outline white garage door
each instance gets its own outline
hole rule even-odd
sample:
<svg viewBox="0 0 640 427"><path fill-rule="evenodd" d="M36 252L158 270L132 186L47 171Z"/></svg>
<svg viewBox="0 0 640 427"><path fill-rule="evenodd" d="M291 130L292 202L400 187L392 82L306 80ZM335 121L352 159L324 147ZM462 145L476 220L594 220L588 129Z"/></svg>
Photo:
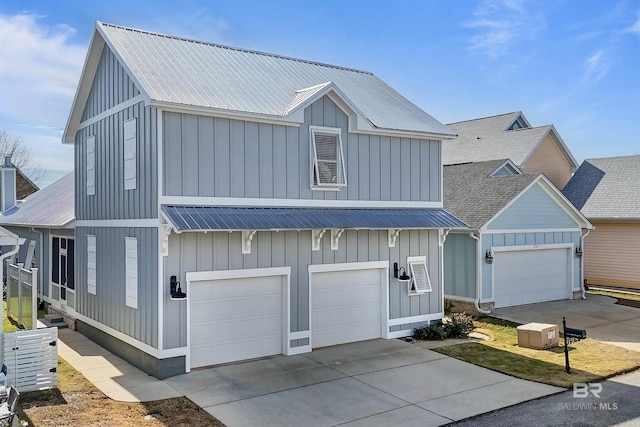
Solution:
<svg viewBox="0 0 640 427"><path fill-rule="evenodd" d="M519 305L570 298L570 252L567 248L555 249L533 250L499 252L494 253L494 280L495 308Z"/></svg>
<svg viewBox="0 0 640 427"><path fill-rule="evenodd" d="M282 315L283 309L282 290L283 276L269 276L246 278L191 282L191 288L189 292L191 325L191 368L278 354L282 353Z"/></svg>
<svg viewBox="0 0 640 427"><path fill-rule="evenodd" d="M381 283L383 270L377 269L312 273L312 346L315 348L377 338L381 337L382 311Z"/></svg>

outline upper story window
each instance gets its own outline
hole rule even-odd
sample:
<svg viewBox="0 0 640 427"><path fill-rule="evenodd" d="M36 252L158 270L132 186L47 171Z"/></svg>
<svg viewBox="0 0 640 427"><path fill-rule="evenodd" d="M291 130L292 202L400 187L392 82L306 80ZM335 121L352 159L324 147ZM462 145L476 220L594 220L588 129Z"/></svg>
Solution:
<svg viewBox="0 0 640 427"><path fill-rule="evenodd" d="M95 195L95 136L91 136L86 139L86 187L87 195Z"/></svg>
<svg viewBox="0 0 640 427"><path fill-rule="evenodd" d="M137 120L135 118L124 122L123 130L124 138L124 189L126 190L135 189L137 185L136 175L137 176L136 166L137 148Z"/></svg>
<svg viewBox="0 0 640 427"><path fill-rule="evenodd" d="M312 180L311 182L312 188L321 189L339 189L346 186L346 177L341 137L341 129L315 126L310 126L310 131L313 161Z"/></svg>

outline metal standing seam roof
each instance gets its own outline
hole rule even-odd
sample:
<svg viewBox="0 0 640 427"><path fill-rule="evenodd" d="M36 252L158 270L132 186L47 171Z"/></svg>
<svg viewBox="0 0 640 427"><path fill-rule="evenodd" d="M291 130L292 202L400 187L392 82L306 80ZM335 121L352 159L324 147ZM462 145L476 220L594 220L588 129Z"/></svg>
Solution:
<svg viewBox="0 0 640 427"><path fill-rule="evenodd" d="M70 226L73 222L75 218L74 202L75 190L74 173L71 172L48 186L34 193L17 206L0 215L0 225L6 225L40 227L62 228Z"/></svg>
<svg viewBox="0 0 640 427"><path fill-rule="evenodd" d="M282 117L292 104L300 101L301 93L297 91L332 82L365 117L375 128L453 136L453 132L443 124L409 101L375 75L367 72L298 59L179 38L98 22L95 27L141 87L139 89L153 101L190 106Z"/></svg>
<svg viewBox="0 0 640 427"><path fill-rule="evenodd" d="M588 219L603 219L640 220L640 155L634 156L627 156L589 159L585 160L567 184L563 190L563 194L576 205Z"/></svg>
<svg viewBox="0 0 640 427"><path fill-rule="evenodd" d="M244 207L185 206L164 205L161 210L172 227L178 232L187 231L230 230L291 230L324 229L391 229L466 228L465 224L443 209L356 209Z"/></svg>
<svg viewBox="0 0 640 427"><path fill-rule="evenodd" d="M444 208L469 225L472 229L479 229L492 218L515 197L531 184L539 175L526 174L507 176L490 177L490 174L507 160L497 160L445 166L443 175L444 187Z"/></svg>

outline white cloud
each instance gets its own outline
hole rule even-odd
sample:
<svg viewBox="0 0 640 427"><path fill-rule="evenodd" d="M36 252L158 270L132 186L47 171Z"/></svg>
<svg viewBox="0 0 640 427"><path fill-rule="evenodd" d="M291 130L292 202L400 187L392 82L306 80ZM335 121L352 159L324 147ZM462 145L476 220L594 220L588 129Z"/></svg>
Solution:
<svg viewBox="0 0 640 427"><path fill-rule="evenodd" d="M473 13L474 19L463 24L464 27L477 30L470 40L470 48L494 59L507 53L514 42L520 38L530 37L544 25L542 16L526 9L526 0L483 0L476 8Z"/></svg>
<svg viewBox="0 0 640 427"><path fill-rule="evenodd" d="M47 168L49 163L72 165L67 159L69 151L63 149L60 139L68 115L84 61L86 46L71 42L75 31L67 25L46 26L40 16L29 14L6 15L0 14L0 91L2 98L0 105L0 128L11 134L22 136L32 149L34 164ZM55 159L55 153L60 150L62 154L60 159Z"/></svg>
<svg viewBox="0 0 640 427"><path fill-rule="evenodd" d="M638 18L635 23L635 24L630 27L629 30L631 32L636 33L639 37L640 35L640 11L638 14Z"/></svg>
<svg viewBox="0 0 640 427"><path fill-rule="evenodd" d="M595 84L607 74L609 66L605 58L605 53L603 50L599 50L591 56L586 60L584 64L584 68L583 83L589 85Z"/></svg>

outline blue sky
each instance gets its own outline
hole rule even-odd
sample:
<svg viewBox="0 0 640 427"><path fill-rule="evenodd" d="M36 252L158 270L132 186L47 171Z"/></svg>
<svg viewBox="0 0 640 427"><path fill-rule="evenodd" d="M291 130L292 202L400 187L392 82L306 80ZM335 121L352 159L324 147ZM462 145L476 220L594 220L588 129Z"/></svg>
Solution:
<svg viewBox="0 0 640 427"><path fill-rule="evenodd" d="M73 148L60 143L95 20L179 36L371 71L430 114L447 123L521 110L533 126L553 124L579 162L587 158L640 154L640 0L626 1L574 0L539 1L499 0L453 2L446 0L401 1L255 1L152 0L95 2L77 1L0 1L0 130L23 137L32 149L35 165L52 170L73 170Z"/></svg>

